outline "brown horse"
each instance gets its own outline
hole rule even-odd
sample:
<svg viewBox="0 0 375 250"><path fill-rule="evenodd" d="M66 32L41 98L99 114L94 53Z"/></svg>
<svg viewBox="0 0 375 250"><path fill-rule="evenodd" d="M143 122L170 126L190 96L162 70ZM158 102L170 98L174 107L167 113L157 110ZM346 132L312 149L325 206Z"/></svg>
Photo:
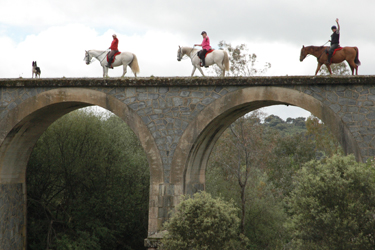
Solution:
<svg viewBox="0 0 375 250"><path fill-rule="evenodd" d="M359 51L357 47L343 47L342 49L336 52L332 58L331 63L340 63L346 60L350 66L353 76L354 74L354 68L356 71L356 75L358 75L358 68L361 64L358 58L359 56ZM305 47L303 46L301 50L300 59L301 63L305 59L308 54L312 55L316 57L318 61L318 65L315 74L316 75L323 64L325 64L329 71L331 75L332 73L330 65L331 64L327 64L328 56L326 52L330 47L319 46L321 47L315 46L309 46Z"/></svg>

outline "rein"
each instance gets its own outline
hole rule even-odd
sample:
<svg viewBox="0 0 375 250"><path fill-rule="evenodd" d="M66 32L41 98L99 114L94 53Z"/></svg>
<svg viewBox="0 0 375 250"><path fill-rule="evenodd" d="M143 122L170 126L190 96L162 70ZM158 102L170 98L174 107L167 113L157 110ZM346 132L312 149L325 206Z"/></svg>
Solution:
<svg viewBox="0 0 375 250"><path fill-rule="evenodd" d="M323 50L323 52L318 56L317 57L318 61L319 59L325 52L325 50ZM330 43L329 39L326 43L319 47L324 47L324 45L326 45L329 41ZM311 54L307 54L305 58L308 58L306 57L313 55Z"/></svg>
<svg viewBox="0 0 375 250"><path fill-rule="evenodd" d="M194 45L192 49L189 54L190 54L191 57L191 54L194 49L195 45ZM196 53L195 54L191 59L192 60L193 60L195 56L196 56L198 52Z"/></svg>
<svg viewBox="0 0 375 250"><path fill-rule="evenodd" d="M319 59L325 52L325 48L323 51L319 56L320 57L316 57ZM321 47L325 47L323 46L326 45L329 41L329 39L326 43L321 46Z"/></svg>
<svg viewBox="0 0 375 250"><path fill-rule="evenodd" d="M192 58L191 55L192 51L193 51L195 46L194 45L190 52L185 54L186 56L186 57L183 56L182 58L180 55L180 60L184 60L188 58L189 56L187 56L189 53L191 60L193 60L193 58L198 54L196 53ZM181 56L182 52L182 47L180 47L180 51L179 53Z"/></svg>
<svg viewBox="0 0 375 250"><path fill-rule="evenodd" d="M108 53L108 50L106 50L104 51L99 55L97 56L92 56L92 57L97 59L100 63L101 65L101 63L105 58L104 56L103 59L99 60L98 58L105 53ZM88 63L91 63L91 59L90 62ZM89 50L88 53L89 55Z"/></svg>

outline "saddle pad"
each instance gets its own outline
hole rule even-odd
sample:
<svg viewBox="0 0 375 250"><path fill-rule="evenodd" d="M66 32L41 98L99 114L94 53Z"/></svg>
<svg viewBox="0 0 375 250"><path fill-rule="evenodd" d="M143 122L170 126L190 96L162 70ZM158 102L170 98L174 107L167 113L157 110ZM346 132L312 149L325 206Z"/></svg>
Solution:
<svg viewBox="0 0 375 250"><path fill-rule="evenodd" d="M338 47L340 48L335 49L332 55L333 56L334 56L336 52L343 49L343 47Z"/></svg>
<svg viewBox="0 0 375 250"><path fill-rule="evenodd" d="M209 49L211 50L208 50L205 56L206 58L208 54L214 51L214 49Z"/></svg>
<svg viewBox="0 0 375 250"><path fill-rule="evenodd" d="M335 55L336 52L342 50L343 48L344 47L340 47L336 49L335 49L332 55L332 56ZM326 53L328 56L328 50L329 48L326 49Z"/></svg>
<svg viewBox="0 0 375 250"><path fill-rule="evenodd" d="M113 57L113 61L114 61L117 55L121 54L120 50L119 52L116 52ZM109 52L107 55L107 62L109 62L109 57L108 59Z"/></svg>

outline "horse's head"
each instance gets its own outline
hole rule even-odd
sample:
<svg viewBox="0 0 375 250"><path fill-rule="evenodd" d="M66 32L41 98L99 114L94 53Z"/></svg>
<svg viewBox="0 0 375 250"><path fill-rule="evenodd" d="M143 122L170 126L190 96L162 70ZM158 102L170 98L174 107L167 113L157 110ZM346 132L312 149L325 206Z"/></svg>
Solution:
<svg viewBox="0 0 375 250"><path fill-rule="evenodd" d="M300 59L301 62L305 59L308 53L307 52L306 48L303 46L301 50Z"/></svg>
<svg viewBox="0 0 375 250"><path fill-rule="evenodd" d="M182 47L181 49L180 45L177 53L177 60L180 61L181 61L181 60L184 55L182 51Z"/></svg>
<svg viewBox="0 0 375 250"><path fill-rule="evenodd" d="M87 65L89 65L91 62L92 57L89 52L90 51L85 51L85 55L84 59Z"/></svg>

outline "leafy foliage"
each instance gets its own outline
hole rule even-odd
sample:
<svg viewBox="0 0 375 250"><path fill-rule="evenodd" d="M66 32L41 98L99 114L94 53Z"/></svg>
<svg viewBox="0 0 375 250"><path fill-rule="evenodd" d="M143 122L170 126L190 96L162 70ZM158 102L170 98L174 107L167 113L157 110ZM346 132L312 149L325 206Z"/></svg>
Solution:
<svg viewBox="0 0 375 250"><path fill-rule="evenodd" d="M283 223L285 219L285 214L282 208L282 201L278 191L269 179L266 172L268 159L275 145L278 135L275 129L265 126L262 122L264 114L258 111L240 118L227 129L220 138L213 149L206 174L206 190L211 193L216 197L222 196L227 199L233 198L240 210L240 220L241 218L240 230L249 240L250 249L261 249L270 248L275 249L282 244L281 241L283 233Z"/></svg>
<svg viewBox="0 0 375 250"><path fill-rule="evenodd" d="M162 241L164 250L173 250L177 249L181 250L200 249L235 249L231 246L237 245L240 240L238 231L239 221L237 214L237 210L231 202L226 202L219 198L215 199L209 194L205 192L201 192L194 194L193 198L184 197L177 207L175 212L170 219L164 226L167 232Z"/></svg>
<svg viewBox="0 0 375 250"><path fill-rule="evenodd" d="M275 115L268 115L264 120L264 124L269 127L277 130L282 133L280 134L283 135L291 135L297 133L306 132L306 126L305 122L306 118L302 117L294 118L289 118L285 121L279 117Z"/></svg>
<svg viewBox="0 0 375 250"><path fill-rule="evenodd" d="M351 75L351 73L348 67L346 62L342 62L342 63L335 64L331 64L330 66L333 74L338 75ZM319 71L319 74L322 75L330 75L330 74L327 67L324 64Z"/></svg>
<svg viewBox="0 0 375 250"><path fill-rule="evenodd" d="M216 197L222 197L227 200L234 199L236 206L240 209L241 231L249 240L249 249L283 249L286 245L290 238L284 227L287 217L285 212L283 199L288 196L295 187L293 181L295 175L309 160L320 159L322 155L330 156L331 147L327 148L320 144L339 145L328 129L318 120L313 119L318 123L309 123L307 128L307 123L304 117L294 118L289 118L285 121L279 117L274 115L266 116L263 112L257 111L240 118L235 122L224 132L215 145L210 158L206 173L206 190ZM310 117L310 121L314 118Z"/></svg>
<svg viewBox="0 0 375 250"><path fill-rule="evenodd" d="M316 158L316 145L312 137L307 136L305 133L298 133L288 136L278 137L276 144L267 160L267 172L270 180L280 191L284 196L288 195L290 191L292 191L294 187L292 182L294 174L300 169L302 168L303 164L307 162Z"/></svg>
<svg viewBox="0 0 375 250"><path fill-rule="evenodd" d="M241 233L244 233L245 218L246 212L246 205L247 201L245 193L249 184L249 179L251 179L252 169L257 168L261 169L265 167L266 158L272 148L273 138L270 133L265 132L266 127L261 125L260 112L253 112L246 117L242 117L232 124L222 136L220 143L217 144L216 154L214 154L214 163L226 173L227 178L233 178L239 186L240 190L240 205L242 214L241 217ZM225 150L227 154L222 154Z"/></svg>
<svg viewBox="0 0 375 250"><path fill-rule="evenodd" d="M138 139L127 125L117 117L112 115L102 119L98 114L87 111L79 110L64 116L51 125L38 141L32 153L27 170L28 200L28 249L141 249L143 245L143 239L147 237L147 227L149 180L149 171L146 157Z"/></svg>
<svg viewBox="0 0 375 250"><path fill-rule="evenodd" d="M353 155L345 157L335 155L331 158L327 158L324 162L320 161L312 161L306 164L298 173L295 177L296 188L291 192L290 197L286 199L291 217L288 225L291 231L293 238L294 249L374 249L375 243L375 235L374 231L375 225L375 181L374 166L366 166L365 164L357 163Z"/></svg>
<svg viewBox="0 0 375 250"><path fill-rule="evenodd" d="M309 116L306 122L307 134L313 136L316 143L316 150L322 152L326 156L330 157L336 154L338 154L343 155L343 151L342 148L337 140L327 127L316 117L312 116Z"/></svg>

